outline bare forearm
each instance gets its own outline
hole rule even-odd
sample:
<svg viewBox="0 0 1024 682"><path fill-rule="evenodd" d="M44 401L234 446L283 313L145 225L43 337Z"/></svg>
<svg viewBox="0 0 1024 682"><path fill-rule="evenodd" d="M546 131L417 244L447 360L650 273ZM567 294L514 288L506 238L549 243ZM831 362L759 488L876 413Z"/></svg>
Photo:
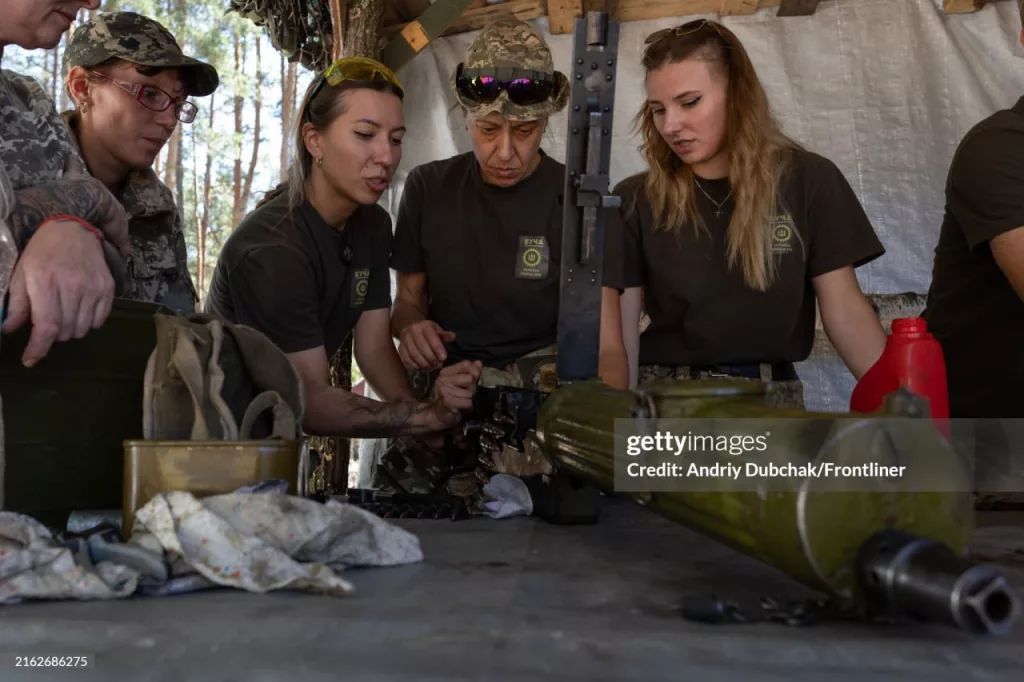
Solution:
<svg viewBox="0 0 1024 682"><path fill-rule="evenodd" d="M629 388L629 367L627 357L624 349L620 348L614 351L602 352L599 359L599 376L604 383L611 387L623 390Z"/></svg>
<svg viewBox="0 0 1024 682"><path fill-rule="evenodd" d="M826 334L854 378L858 380L875 364L883 352L886 341L885 333L874 311L866 299L862 303L839 314L827 315L823 312L822 321Z"/></svg>
<svg viewBox="0 0 1024 682"><path fill-rule="evenodd" d="M107 196L101 186L91 179L85 177L65 179L59 182L22 189L15 192L15 203L7 222L21 250L26 245L40 225L50 218L57 215L72 215L93 223L96 228L102 231L104 226L95 218L108 210L113 195Z"/></svg>
<svg viewBox="0 0 1024 682"><path fill-rule="evenodd" d="M391 321L391 332L394 338L399 338L402 332L406 327L426 319L426 311L422 310L420 306L409 302L401 298L397 298L394 304Z"/></svg>
<svg viewBox="0 0 1024 682"><path fill-rule="evenodd" d="M356 348L356 360L368 384L387 402L404 401L414 401L414 396L409 384L407 375L393 346L364 350L360 348Z"/></svg>
<svg viewBox="0 0 1024 682"><path fill-rule="evenodd" d="M308 391L305 429L312 435L358 438L385 438L428 433L438 429L431 415L433 405L412 400L405 400L386 403L369 399L329 386L318 386Z"/></svg>

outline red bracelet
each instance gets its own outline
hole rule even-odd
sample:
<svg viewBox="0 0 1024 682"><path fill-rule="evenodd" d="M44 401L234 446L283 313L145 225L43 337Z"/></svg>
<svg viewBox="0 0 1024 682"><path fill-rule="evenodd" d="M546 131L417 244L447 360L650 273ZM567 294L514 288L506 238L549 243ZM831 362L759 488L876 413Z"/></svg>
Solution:
<svg viewBox="0 0 1024 682"><path fill-rule="evenodd" d="M102 247L105 241L102 234L98 229L83 219L77 216L64 214L57 215L48 217L45 222L56 220L68 220L76 222L85 229L93 234L99 241Z"/></svg>

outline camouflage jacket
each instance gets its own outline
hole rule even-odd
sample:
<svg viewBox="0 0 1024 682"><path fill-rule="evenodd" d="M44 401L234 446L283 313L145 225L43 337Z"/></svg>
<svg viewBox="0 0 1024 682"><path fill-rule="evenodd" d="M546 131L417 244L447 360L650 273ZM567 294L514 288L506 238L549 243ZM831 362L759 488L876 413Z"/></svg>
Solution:
<svg viewBox="0 0 1024 682"><path fill-rule="evenodd" d="M198 298L188 266L186 243L183 224L172 193L151 168L132 170L118 198L127 213L132 250L126 260L126 280L122 298L157 303L180 315L195 313ZM62 116L73 136L73 141L77 146L75 112L65 112Z"/></svg>
<svg viewBox="0 0 1024 682"><path fill-rule="evenodd" d="M0 221L6 221L14 202L14 194L4 166L0 161ZM2 146L2 137L0 137L0 146Z"/></svg>
<svg viewBox="0 0 1024 682"><path fill-rule="evenodd" d="M0 201L0 208L5 219L14 203L13 192L23 188L51 182L60 178L73 164L78 165L81 161L67 128L57 113L52 100L35 80L8 70L0 70L0 162L5 178L0 181L0 194L7 194ZM20 247L24 247L19 235L14 235Z"/></svg>

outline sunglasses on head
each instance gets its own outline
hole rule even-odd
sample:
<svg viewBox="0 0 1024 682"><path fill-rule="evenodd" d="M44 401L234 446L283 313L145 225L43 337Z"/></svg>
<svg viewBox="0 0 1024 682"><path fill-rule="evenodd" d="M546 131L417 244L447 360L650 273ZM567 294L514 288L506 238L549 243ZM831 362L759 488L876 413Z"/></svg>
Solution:
<svg viewBox="0 0 1024 682"><path fill-rule="evenodd" d="M706 19L699 19L688 22L676 27L664 29L655 32L648 36L645 41L645 45L656 43L668 37L684 37L696 33L705 28L711 28L718 32L718 28L716 24Z"/></svg>
<svg viewBox="0 0 1024 682"><path fill-rule="evenodd" d="M335 87L345 82L351 82L370 83L376 81L385 82L393 86L404 95L404 91L399 81L393 72L381 63L368 58L358 57L350 57L340 59L331 64L323 73L314 91L309 98L310 102L318 94L325 84Z"/></svg>
<svg viewBox="0 0 1024 682"><path fill-rule="evenodd" d="M496 100L502 92L506 92L510 101L517 105L526 106L539 104L549 99L555 90L556 83L554 74L518 68L464 68L460 63L456 76L456 86L461 96L472 103L487 104Z"/></svg>

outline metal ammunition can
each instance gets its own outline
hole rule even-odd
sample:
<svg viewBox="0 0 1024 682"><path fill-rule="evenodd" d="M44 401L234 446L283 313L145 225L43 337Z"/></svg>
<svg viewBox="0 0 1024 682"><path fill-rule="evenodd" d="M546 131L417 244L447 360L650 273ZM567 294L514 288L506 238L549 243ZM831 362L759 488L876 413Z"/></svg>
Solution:
<svg viewBox="0 0 1024 682"><path fill-rule="evenodd" d="M123 535L130 536L135 512L159 493L178 491L190 492L198 498L214 495L231 493L239 488L272 479L283 479L288 481L288 494L303 494L300 484L301 440L220 441L185 441L129 440L124 442Z"/></svg>

